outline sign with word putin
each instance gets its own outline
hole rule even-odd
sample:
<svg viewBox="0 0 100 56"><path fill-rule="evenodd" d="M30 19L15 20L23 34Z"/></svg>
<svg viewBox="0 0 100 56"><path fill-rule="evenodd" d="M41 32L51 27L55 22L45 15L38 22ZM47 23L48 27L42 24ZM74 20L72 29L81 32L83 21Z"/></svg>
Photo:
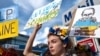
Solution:
<svg viewBox="0 0 100 56"><path fill-rule="evenodd" d="M36 25L37 24L41 24L48 21L48 20L52 19L57 16L58 12L59 11L62 0L54 0L54 1L45 6L34 11L32 15L25 26L24 29L27 29L31 27Z"/></svg>
<svg viewBox="0 0 100 56"><path fill-rule="evenodd" d="M18 19L12 19L14 20L10 20L0 23L0 39L11 38L17 36L18 36Z"/></svg>

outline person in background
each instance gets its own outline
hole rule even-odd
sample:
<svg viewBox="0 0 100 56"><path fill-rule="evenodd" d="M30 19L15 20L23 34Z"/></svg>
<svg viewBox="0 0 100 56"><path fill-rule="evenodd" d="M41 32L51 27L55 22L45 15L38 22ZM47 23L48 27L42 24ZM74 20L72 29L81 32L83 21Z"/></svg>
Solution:
<svg viewBox="0 0 100 56"><path fill-rule="evenodd" d="M17 51L13 48L10 48L6 49L4 52L3 50L2 56L18 56L19 55Z"/></svg>
<svg viewBox="0 0 100 56"><path fill-rule="evenodd" d="M97 56L93 53L96 53L92 51L89 45L83 45L77 44L77 47L76 45L75 49L77 56Z"/></svg>

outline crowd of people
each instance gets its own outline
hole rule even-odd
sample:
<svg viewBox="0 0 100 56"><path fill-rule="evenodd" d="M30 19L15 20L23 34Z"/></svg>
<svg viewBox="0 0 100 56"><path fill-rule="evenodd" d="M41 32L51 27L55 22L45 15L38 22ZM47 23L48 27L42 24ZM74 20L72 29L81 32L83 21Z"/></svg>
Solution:
<svg viewBox="0 0 100 56"><path fill-rule="evenodd" d="M5 48L1 46L0 47L0 56L18 56L18 52L13 48Z"/></svg>
<svg viewBox="0 0 100 56"><path fill-rule="evenodd" d="M56 28L50 28L49 31L49 33L47 37L48 37L48 46L47 50L40 56L75 56L73 55L80 56L96 56L96 53L93 51L91 49L89 45L82 45L78 44L75 46L73 46L73 44L70 38L70 37L67 36L68 37L64 38L65 36L66 35L62 35L60 34L61 32L59 31L62 31L58 28L54 29ZM38 24L34 29L34 30L28 40L26 44L26 46L24 50L23 55L28 56L35 56L36 54L32 52L32 46L36 36L37 32L41 29L42 25L43 24Z"/></svg>
<svg viewBox="0 0 100 56"><path fill-rule="evenodd" d="M74 46L72 41L70 38L70 37L67 36L67 38L65 34L61 34L64 33L66 33L66 31L62 32L62 29L58 28L60 27L56 28L58 27L54 28L51 27L49 30L49 33L47 37L48 39L48 46L46 51L39 56L76 56L74 55L79 56L96 56L97 55L96 52L92 51L89 45L84 45L76 44L78 45ZM41 29L42 25L43 24L38 24L34 29L27 42L24 50L23 53L24 56L38 56L36 54L32 52L32 46L36 36L37 32ZM1 45L0 47L0 56L18 56L19 55L17 51L15 50L17 49L11 48L3 48Z"/></svg>

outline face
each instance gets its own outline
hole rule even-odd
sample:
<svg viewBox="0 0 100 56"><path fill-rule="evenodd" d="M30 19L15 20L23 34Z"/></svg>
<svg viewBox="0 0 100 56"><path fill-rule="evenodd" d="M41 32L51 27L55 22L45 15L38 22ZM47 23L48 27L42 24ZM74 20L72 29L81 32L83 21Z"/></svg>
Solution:
<svg viewBox="0 0 100 56"><path fill-rule="evenodd" d="M93 15L93 10L91 9L87 9L89 10L85 10L83 14L84 19L85 18L92 17Z"/></svg>
<svg viewBox="0 0 100 56"><path fill-rule="evenodd" d="M49 50L52 56L53 55L57 55L61 53L63 49L64 51L66 46L64 46L66 45L62 43L58 36L52 36L54 35L50 36L49 36L48 40L48 44Z"/></svg>

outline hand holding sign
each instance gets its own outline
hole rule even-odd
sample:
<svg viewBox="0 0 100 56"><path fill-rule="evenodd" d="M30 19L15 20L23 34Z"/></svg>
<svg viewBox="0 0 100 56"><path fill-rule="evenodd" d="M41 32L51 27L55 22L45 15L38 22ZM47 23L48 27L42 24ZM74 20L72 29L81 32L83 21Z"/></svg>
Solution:
<svg viewBox="0 0 100 56"><path fill-rule="evenodd" d="M42 26L42 24L37 24L35 27L36 31L38 31Z"/></svg>

